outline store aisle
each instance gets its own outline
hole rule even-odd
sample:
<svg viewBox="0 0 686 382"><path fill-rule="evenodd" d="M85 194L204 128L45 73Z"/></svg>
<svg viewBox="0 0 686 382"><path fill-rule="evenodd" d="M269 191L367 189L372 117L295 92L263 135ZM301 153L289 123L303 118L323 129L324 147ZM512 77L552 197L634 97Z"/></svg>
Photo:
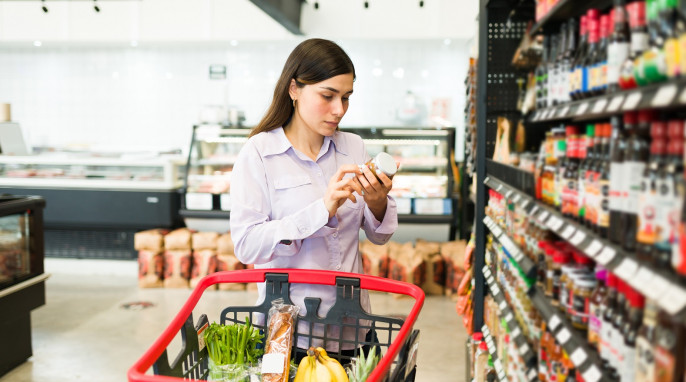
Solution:
<svg viewBox="0 0 686 382"><path fill-rule="evenodd" d="M34 357L0 378L0 382L21 382L126 381L126 371L154 341L189 296L191 290L140 289L136 286L137 262L130 261L46 259L46 272L52 275L47 281L47 304L32 312L33 342ZM463 379L465 363L464 347L466 334L454 309L456 304L447 297L428 295L416 326L421 330L417 381L454 381ZM194 314L207 313L211 321L216 320L224 306L253 304L257 296L254 292L211 291L204 294ZM371 296L374 312L380 314L406 314L413 302L410 298L397 299L385 294L375 293ZM144 309L126 309L122 305L134 302L151 302L154 306ZM172 349L179 349L179 341L172 343Z"/></svg>

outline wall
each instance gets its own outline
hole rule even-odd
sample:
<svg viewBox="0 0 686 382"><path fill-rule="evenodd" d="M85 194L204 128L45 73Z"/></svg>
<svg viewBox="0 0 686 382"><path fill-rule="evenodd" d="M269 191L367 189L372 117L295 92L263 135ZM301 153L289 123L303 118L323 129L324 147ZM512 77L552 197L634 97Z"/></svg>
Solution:
<svg viewBox="0 0 686 382"><path fill-rule="evenodd" d="M186 150L189 144L192 125L197 122L202 105L230 103L246 111L247 125L256 123L270 102L274 84L287 56L299 40L240 42L236 45L209 43L141 44L134 48L127 45L85 45L45 44L40 47L0 45L0 102L11 102L13 119L21 123L30 143L34 145L90 145L97 148L120 149L179 148ZM450 97L451 121L463 131L464 83L468 62L468 46L466 40L450 40L449 45L442 39L420 40L351 40L337 40L353 59L358 76L349 111L341 126L398 125L394 113L406 91L410 90L423 97L429 105L433 97ZM228 79L224 81L209 80L208 69L211 64L228 64Z"/></svg>

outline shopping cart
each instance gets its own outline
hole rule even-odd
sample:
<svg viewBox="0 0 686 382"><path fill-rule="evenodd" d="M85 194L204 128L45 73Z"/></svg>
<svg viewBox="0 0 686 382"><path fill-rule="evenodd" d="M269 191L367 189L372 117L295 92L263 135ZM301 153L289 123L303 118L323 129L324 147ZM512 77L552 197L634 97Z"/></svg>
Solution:
<svg viewBox="0 0 686 382"><path fill-rule="evenodd" d="M208 351L198 333L209 323L204 313L195 324L191 313L204 291L210 286L219 283L251 283L266 282L266 300L259 306L227 307L220 314L220 323L243 323L247 315L262 314L266 317L273 300L280 299L290 304L289 285L293 283L328 285L336 286L337 295L335 303L325 317L318 316L319 299L305 298L306 312L302 312L297 320L307 322L309 327L339 328L343 326L377 331L377 338L362 341L354 340L355 349L363 345L378 346L384 356L369 377L368 381L414 382L419 331L412 328L424 303L424 292L415 285L378 277L350 273L314 270L288 269L256 269L214 273L202 279L177 315L150 348L128 371L128 382L177 382L179 378L206 380L209 374ZM391 317L369 314L362 309L360 302L361 289L407 295L416 299L407 317ZM348 341L314 335L311 329L309 333L296 333L295 343L304 336L310 344L313 339L327 343L338 342L339 346ZM177 333L181 335L182 348L170 364L167 348ZM337 354L330 354L344 365L350 361L350 357ZM264 325L254 324L258 328L264 330ZM152 368L153 374L145 374ZM294 353L300 351L295 347Z"/></svg>

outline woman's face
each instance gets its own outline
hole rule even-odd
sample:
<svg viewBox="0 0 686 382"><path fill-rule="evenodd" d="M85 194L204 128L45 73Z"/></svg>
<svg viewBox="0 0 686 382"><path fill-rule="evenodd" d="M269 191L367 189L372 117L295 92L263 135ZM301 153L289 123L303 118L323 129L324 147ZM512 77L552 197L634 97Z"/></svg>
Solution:
<svg viewBox="0 0 686 382"><path fill-rule="evenodd" d="M353 91L353 73L339 75L317 83L298 88L293 80L291 87L291 97L297 98L296 116L304 125L308 129L323 136L330 136L334 134L339 123L347 111L349 102L349 98Z"/></svg>

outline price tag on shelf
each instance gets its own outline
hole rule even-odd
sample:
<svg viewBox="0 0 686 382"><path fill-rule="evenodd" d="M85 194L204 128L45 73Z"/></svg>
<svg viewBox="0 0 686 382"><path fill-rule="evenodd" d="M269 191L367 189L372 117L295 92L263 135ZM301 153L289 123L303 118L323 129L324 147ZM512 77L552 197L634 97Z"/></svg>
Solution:
<svg viewBox="0 0 686 382"><path fill-rule="evenodd" d="M488 266L484 266L482 270L482 272L484 275L484 276L488 277L488 275L491 275L491 272L489 267Z"/></svg>
<svg viewBox="0 0 686 382"><path fill-rule="evenodd" d="M510 322L514 317L512 313L513 312L509 312L505 317L505 322Z"/></svg>
<svg viewBox="0 0 686 382"><path fill-rule="evenodd" d="M601 371L598 368L595 364L592 364L586 371L582 373L582 378L587 382L597 382L601 381L602 375Z"/></svg>
<svg viewBox="0 0 686 382"><path fill-rule="evenodd" d="M637 107L641 100L642 96L643 95L639 92L635 92L627 96L626 100L623 105L622 110L625 111L629 110L633 110Z"/></svg>
<svg viewBox="0 0 686 382"><path fill-rule="evenodd" d="M560 230L564 223L564 221L563 221L556 216L553 215L548 221L546 226L550 227L553 231L557 231L556 232Z"/></svg>
<svg viewBox="0 0 686 382"><path fill-rule="evenodd" d="M655 275L653 271L646 267L640 267L634 278L630 282L631 286L641 292L645 294L644 289L647 288L651 288L652 286L653 279Z"/></svg>
<svg viewBox="0 0 686 382"><path fill-rule="evenodd" d="M594 258L603 247L603 245L599 240L595 239L594 239L586 249L584 249L584 253L588 256L592 258Z"/></svg>
<svg viewBox="0 0 686 382"><path fill-rule="evenodd" d="M671 285L667 290L662 296L658 302L661 307L671 315L675 315L683 310L686 306L686 290L677 285Z"/></svg>
<svg viewBox="0 0 686 382"><path fill-rule="evenodd" d="M500 293L500 289L496 286L495 287L491 289L492 293L493 298L494 297L497 297Z"/></svg>
<svg viewBox="0 0 686 382"><path fill-rule="evenodd" d="M563 108L559 109L559 111L557 115L557 118L562 118L566 116L568 114L570 107L569 105L565 105Z"/></svg>
<svg viewBox="0 0 686 382"><path fill-rule="evenodd" d="M587 110L589 106L589 102L585 102L581 104L576 111L575 115L578 116L583 115Z"/></svg>
<svg viewBox="0 0 686 382"><path fill-rule="evenodd" d="M534 122L539 120L540 118L540 112L541 114L540 110L537 110L534 114L532 119Z"/></svg>
<svg viewBox="0 0 686 382"><path fill-rule="evenodd" d="M538 381L538 374L537 370L532 368L533 369L529 369L529 371L527 375L527 378L531 381L533 380Z"/></svg>
<svg viewBox="0 0 686 382"><path fill-rule="evenodd" d="M592 108L592 113L596 114L601 113L604 111L608 103L608 99L607 98L603 98L595 102L593 109Z"/></svg>
<svg viewBox="0 0 686 382"><path fill-rule="evenodd" d="M521 194L517 194L512 198L512 202L514 203L518 203L521 198Z"/></svg>
<svg viewBox="0 0 686 382"><path fill-rule="evenodd" d="M522 261L522 260L524 256L522 252L518 249L515 249L513 252L512 256L518 264L519 263Z"/></svg>
<svg viewBox="0 0 686 382"><path fill-rule="evenodd" d="M520 355L524 356L530 349L529 345L525 342L519 347L519 351Z"/></svg>
<svg viewBox="0 0 686 382"><path fill-rule="evenodd" d="M570 331L565 327L563 327L557 334L556 336L555 336L558 342L559 343L563 346L569 341L572 335Z"/></svg>
<svg viewBox="0 0 686 382"><path fill-rule="evenodd" d="M614 249L608 246L603 249L596 258L596 261L602 265L605 266L609 263L615 258L616 252Z"/></svg>
<svg viewBox="0 0 686 382"><path fill-rule="evenodd" d="M669 84L660 87L652 100L651 105L654 107L663 107L669 105L673 100L677 93L677 86L674 84Z"/></svg>
<svg viewBox="0 0 686 382"><path fill-rule="evenodd" d="M499 359L495 361L494 362L494 367L498 373L504 370L501 363Z"/></svg>
<svg viewBox="0 0 686 382"><path fill-rule="evenodd" d="M530 201L526 199L523 199L523 200L520 206L521 206L522 209L526 209L530 203Z"/></svg>
<svg viewBox="0 0 686 382"><path fill-rule="evenodd" d="M491 274L490 274L486 277L486 281L490 284L493 285L495 280L494 279L493 275Z"/></svg>
<svg viewBox="0 0 686 382"><path fill-rule="evenodd" d="M550 331L555 331L556 329L562 322L556 313L549 319L548 323L548 327Z"/></svg>
<svg viewBox="0 0 686 382"><path fill-rule="evenodd" d="M617 268L613 272L622 279L627 282L631 282L631 281L635 276L638 269L638 263L632 259L628 258L624 258Z"/></svg>
<svg viewBox="0 0 686 382"><path fill-rule="evenodd" d="M503 185L502 184L498 184L497 189L496 187L496 192L500 193L500 192L503 187Z"/></svg>
<svg viewBox="0 0 686 382"><path fill-rule="evenodd" d="M686 88L684 88L681 93L679 97L679 102L682 104L686 104Z"/></svg>
<svg viewBox="0 0 686 382"><path fill-rule="evenodd" d="M577 230L573 237L570 239L570 243L575 246L579 246L586 238L586 234L581 230Z"/></svg>
<svg viewBox="0 0 686 382"><path fill-rule="evenodd" d="M623 95L620 95L613 97L607 109L608 112L614 112L618 111L621 105L624 100L624 96Z"/></svg>
<svg viewBox="0 0 686 382"><path fill-rule="evenodd" d="M566 240L569 240L571 236L575 233L576 229L573 225L568 225L563 231L560 236Z"/></svg>
<svg viewBox="0 0 686 382"><path fill-rule="evenodd" d="M507 303L504 299L499 305L500 312L501 311L505 311L508 307Z"/></svg>
<svg viewBox="0 0 686 382"><path fill-rule="evenodd" d="M670 287L671 283L666 279L662 276L656 274L653 278L651 285L645 287L642 291L649 299L659 300L663 293Z"/></svg>
<svg viewBox="0 0 686 382"><path fill-rule="evenodd" d="M486 186L487 185L490 179L490 177L488 176L486 176L483 182Z"/></svg>
<svg viewBox="0 0 686 382"><path fill-rule="evenodd" d="M585 350L581 347L578 348L572 352L570 358L574 365L578 367L580 367L588 358L588 356Z"/></svg>
<svg viewBox="0 0 686 382"><path fill-rule="evenodd" d="M522 334L520 329L517 325L514 330L513 329L511 333L511 338L516 338L520 335Z"/></svg>
<svg viewBox="0 0 686 382"><path fill-rule="evenodd" d="M513 190L508 190L505 195L505 196L508 200L511 196L513 192Z"/></svg>

